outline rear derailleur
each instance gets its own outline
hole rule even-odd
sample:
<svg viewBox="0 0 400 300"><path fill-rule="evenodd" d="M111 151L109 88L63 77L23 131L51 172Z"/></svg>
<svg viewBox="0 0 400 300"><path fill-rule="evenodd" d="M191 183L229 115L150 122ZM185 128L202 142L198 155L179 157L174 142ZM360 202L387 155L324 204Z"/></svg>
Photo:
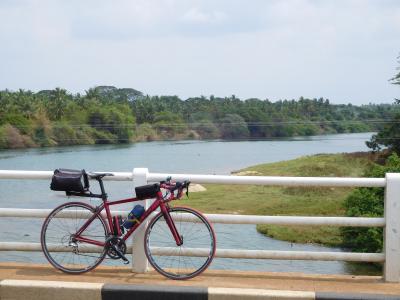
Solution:
<svg viewBox="0 0 400 300"><path fill-rule="evenodd" d="M124 240L118 237L114 236L110 236L106 241L106 247L108 248L107 255L109 257L112 259L122 259L124 262L124 264L129 264L129 260L125 257L127 246L126 248L126 244Z"/></svg>

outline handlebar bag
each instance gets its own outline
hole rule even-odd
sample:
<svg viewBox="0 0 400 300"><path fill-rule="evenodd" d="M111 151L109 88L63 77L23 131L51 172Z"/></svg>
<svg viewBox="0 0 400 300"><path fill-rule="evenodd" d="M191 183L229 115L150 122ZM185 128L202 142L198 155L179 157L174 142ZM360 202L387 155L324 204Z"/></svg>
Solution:
<svg viewBox="0 0 400 300"><path fill-rule="evenodd" d="M89 190L89 184L88 177L85 170L58 169L57 169L56 169L52 178L50 189L57 191L76 192L83 193Z"/></svg>
<svg viewBox="0 0 400 300"><path fill-rule="evenodd" d="M155 198L160 190L160 185L157 183L153 184L151 184L137 187L135 188L136 198L142 200L144 199Z"/></svg>

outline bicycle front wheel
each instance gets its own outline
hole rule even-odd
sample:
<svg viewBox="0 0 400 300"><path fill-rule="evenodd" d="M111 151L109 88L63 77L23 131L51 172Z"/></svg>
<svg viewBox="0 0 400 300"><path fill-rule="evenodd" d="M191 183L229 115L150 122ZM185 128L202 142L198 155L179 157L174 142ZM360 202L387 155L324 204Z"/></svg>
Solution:
<svg viewBox="0 0 400 300"><path fill-rule="evenodd" d="M200 213L190 208L182 207L169 208L169 212L177 230L183 241L183 245L177 246L174 238L162 213L160 213L152 219L146 231L145 238L145 253L151 265L161 274L171 279L179 280L192 278L203 272L209 265L214 257L216 246L216 241L215 234L211 225L205 217Z"/></svg>
<svg viewBox="0 0 400 300"><path fill-rule="evenodd" d="M90 218L94 218L80 236L101 243L105 243L107 236L107 228L105 222L102 217L98 215L94 217L95 208L85 203L77 202L71 202L61 205L53 210L46 219L43 225L41 233L41 243L42 249L48 261L56 268L66 273L78 274L89 271L93 269L102 262L106 254L106 247L81 242L75 239L76 233Z"/></svg>

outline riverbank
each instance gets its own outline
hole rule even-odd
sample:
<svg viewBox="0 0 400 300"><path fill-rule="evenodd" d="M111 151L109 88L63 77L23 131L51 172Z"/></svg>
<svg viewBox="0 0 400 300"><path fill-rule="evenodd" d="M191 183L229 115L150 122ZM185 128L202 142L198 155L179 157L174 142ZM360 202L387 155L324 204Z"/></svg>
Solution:
<svg viewBox="0 0 400 300"><path fill-rule="evenodd" d="M371 120L389 119L400 109L395 105L385 104L357 105L331 104L328 99L309 99L301 97L297 100L281 100L274 102L254 98L242 100L236 97L192 97L185 100L174 96L148 96L133 88L118 88L111 86L98 86L87 90L85 94L73 94L61 88L36 92L22 90L16 91L6 90L0 91L0 149L103 144L128 144L134 141L173 140L190 139L212 140L216 139L229 140L244 140L284 138L300 136L313 136L323 134L356 133L380 130L380 124Z"/></svg>
<svg viewBox="0 0 400 300"><path fill-rule="evenodd" d="M186 127L180 131L172 133L165 130L160 130L156 124L124 125L127 132L121 136L120 129L117 130L119 135L103 131L85 124L85 125L74 126L63 123L47 124L47 128L41 127L29 128L15 126L8 124L1 125L0 119L0 151L18 149L45 148L53 148L70 146L111 145L118 145L123 146L146 142L169 142L192 141L223 141L228 142L237 141L286 140L303 138L308 139L314 138L320 136L327 136L343 134L353 134L357 133L361 134L370 132L370 128L365 128L358 130L351 130L338 131L331 129L321 130L310 132L297 132L252 137L251 135L241 136L216 134L211 136L205 135L200 131ZM35 132L40 132L40 138L34 135ZM164 125L164 127L173 128L173 125Z"/></svg>
<svg viewBox="0 0 400 300"><path fill-rule="evenodd" d="M318 187L276 187L229 185L205 185L207 191L200 193L191 194L189 199L185 199L183 202L204 212L209 213L249 214L260 215L288 215L311 216L343 216L345 212L342 204L353 188ZM360 177L373 163L373 155L367 152L356 152L358 153L325 154L306 156L291 160L258 165L243 169L235 173L239 175L292 176L321 176ZM316 243L331 246L339 246L343 243L339 228L335 227L290 226L258 225L257 230L267 236L286 241L300 243Z"/></svg>

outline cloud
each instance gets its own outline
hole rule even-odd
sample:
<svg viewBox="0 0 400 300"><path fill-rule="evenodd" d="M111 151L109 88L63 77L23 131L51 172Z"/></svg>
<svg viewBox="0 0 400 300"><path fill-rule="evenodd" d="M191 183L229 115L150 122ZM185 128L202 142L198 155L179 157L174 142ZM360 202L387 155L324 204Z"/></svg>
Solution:
<svg viewBox="0 0 400 300"><path fill-rule="evenodd" d="M265 1L261 0L122 0L116 1L88 0L84 1L34 0L4 1L0 3L0 41L0 88L26 88L37 90L62 86L76 92L97 84L109 84L136 88L150 94L177 94L183 98L199 94L234 95L244 98L250 97L269 98L327 97L336 102L353 101L360 104L375 101L391 102L399 90L386 82L396 71L396 57L400 51L400 5L398 1L350 0L346 1L278 0Z"/></svg>
<svg viewBox="0 0 400 300"><path fill-rule="evenodd" d="M223 12L217 11L206 12L202 11L197 8L192 8L186 12L181 19L185 22L192 23L219 23L224 21L227 19L227 15Z"/></svg>
<svg viewBox="0 0 400 300"><path fill-rule="evenodd" d="M72 13L72 33L74 37L85 39L124 40L142 39L169 36L218 36L246 31L250 31L259 26L257 17L251 18L249 11L246 18L241 10L233 9L221 4L217 9L213 9L213 4L206 1L156 1L152 0L140 1L120 1L117 6L112 2L107 2L79 4L80 10L87 13ZM220 3L227 4L224 0ZM90 9L93 5L96 9ZM248 20L242 22L243 18Z"/></svg>

